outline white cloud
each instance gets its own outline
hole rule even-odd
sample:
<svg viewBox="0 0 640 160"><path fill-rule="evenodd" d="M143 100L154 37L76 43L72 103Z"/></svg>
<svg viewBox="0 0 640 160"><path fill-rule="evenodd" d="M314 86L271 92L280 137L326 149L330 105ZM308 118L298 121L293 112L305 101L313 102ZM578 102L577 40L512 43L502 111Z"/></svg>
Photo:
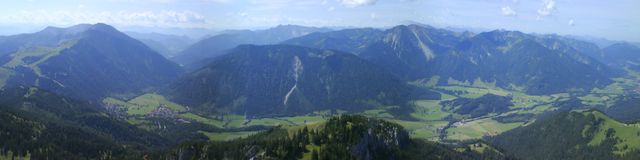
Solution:
<svg viewBox="0 0 640 160"><path fill-rule="evenodd" d="M511 7L507 6L506 7L502 7L501 10L503 15L508 16L516 16L517 14Z"/></svg>
<svg viewBox="0 0 640 160"><path fill-rule="evenodd" d="M328 4L328 0L322 0L321 4L324 5Z"/></svg>
<svg viewBox="0 0 640 160"><path fill-rule="evenodd" d="M355 7L366 6L373 5L378 1L376 0L338 0L340 3L348 7Z"/></svg>
<svg viewBox="0 0 640 160"><path fill-rule="evenodd" d="M373 20L377 19L377 17L375 13L371 13L370 16L371 19Z"/></svg>
<svg viewBox="0 0 640 160"><path fill-rule="evenodd" d="M330 7L326 10L330 12L331 12L335 10L335 7Z"/></svg>
<svg viewBox="0 0 640 160"><path fill-rule="evenodd" d="M555 0L544 0L543 3L543 7L537 10L538 15L538 19L541 19L543 17L550 16L556 9L556 4Z"/></svg>
<svg viewBox="0 0 640 160"><path fill-rule="evenodd" d="M173 11L169 10L163 11L154 11L132 12L125 11L113 12L108 11L98 12L76 11L54 11L39 10L35 11L21 11L5 15L0 15L0 24L4 23L9 24L25 24L48 25L72 25L82 23L105 23L114 25L131 26L158 27L198 28L206 27L208 23L204 16L198 13L191 11Z"/></svg>
<svg viewBox="0 0 640 160"><path fill-rule="evenodd" d="M242 12L238 14L242 17L247 17L249 14L246 12Z"/></svg>
<svg viewBox="0 0 640 160"><path fill-rule="evenodd" d="M568 22L568 25L572 26L576 25L574 23L574 19L570 19Z"/></svg>

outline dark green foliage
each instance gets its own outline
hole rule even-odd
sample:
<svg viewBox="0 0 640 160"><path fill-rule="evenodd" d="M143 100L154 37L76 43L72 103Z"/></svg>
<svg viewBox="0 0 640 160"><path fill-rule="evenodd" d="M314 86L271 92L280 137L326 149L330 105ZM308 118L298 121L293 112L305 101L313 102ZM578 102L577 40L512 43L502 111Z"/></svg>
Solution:
<svg viewBox="0 0 640 160"><path fill-rule="evenodd" d="M444 105L448 107L445 108L454 109L455 107L455 112L459 114L465 115L469 115L473 118L485 115L492 113L503 113L509 111L509 107L514 105L511 101L511 97L501 96L493 94L486 94L478 98L473 99L469 98L458 98L453 100L440 102Z"/></svg>
<svg viewBox="0 0 640 160"><path fill-rule="evenodd" d="M156 158L187 159L248 159L252 158L263 159L300 159L305 154L311 154L312 159L387 159L471 159L469 155L462 154L435 143L409 139L408 134L401 126L385 121L359 116L342 115L329 120L323 127L316 130L312 130L305 128L300 130L291 136L288 135L286 130L277 128L242 139L226 142L195 142L185 143L167 155L156 155ZM306 145L321 146L316 150L307 150Z"/></svg>
<svg viewBox="0 0 640 160"><path fill-rule="evenodd" d="M527 113L525 114L510 114L506 116L493 117L492 119L493 119L501 123L506 123L523 122L527 122L535 117L536 115L531 113Z"/></svg>
<svg viewBox="0 0 640 160"><path fill-rule="evenodd" d="M312 153L312 158L310 159L315 160L319 160L319 155L317 150L313 150Z"/></svg>
<svg viewBox="0 0 640 160"><path fill-rule="evenodd" d="M108 117L105 113L95 106L88 103L67 98L33 88L16 87L18 88L6 89L0 93L0 130L0 140L1 152L5 153L10 151L19 155L30 154L32 159L45 159L49 158L60 159L83 159L87 158L96 159L100 157L110 157L118 159L141 156L142 152L146 152L165 147L169 144L166 140L152 133L137 128L123 121Z"/></svg>
<svg viewBox="0 0 640 160"><path fill-rule="evenodd" d="M217 58L207 66L196 71L180 79L171 85L164 93L169 99L198 108L213 108L224 111L255 116L262 116L292 114L303 114L316 110L338 109L350 111L354 111L385 105L404 105L410 96L410 88L406 84L389 73L381 71L381 68L350 54L328 50L321 50L295 46L281 45L256 46L250 45L244 45L236 48L226 55Z"/></svg>
<svg viewBox="0 0 640 160"><path fill-rule="evenodd" d="M582 100L579 99L578 96L574 95L572 95L569 99L565 100L557 101L552 103L554 107L555 106L556 106L562 111L570 111L574 109L580 108L584 106L584 104L582 104Z"/></svg>

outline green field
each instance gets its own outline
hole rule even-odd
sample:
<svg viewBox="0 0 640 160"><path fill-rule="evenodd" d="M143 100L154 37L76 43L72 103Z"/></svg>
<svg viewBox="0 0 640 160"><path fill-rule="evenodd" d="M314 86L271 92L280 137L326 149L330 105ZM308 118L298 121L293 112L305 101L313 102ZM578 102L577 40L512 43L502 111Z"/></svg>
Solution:
<svg viewBox="0 0 640 160"><path fill-rule="evenodd" d="M191 113L186 113L184 114L180 114L180 117L183 118L196 121L202 123L216 127L221 128L223 128L225 122L209 118L207 118Z"/></svg>
<svg viewBox="0 0 640 160"><path fill-rule="evenodd" d="M452 91L460 91L465 93L456 96L467 98L477 98L489 93L492 94L498 95L505 96L509 95L510 92L497 88L480 88L461 86L439 86L435 88Z"/></svg>
<svg viewBox="0 0 640 160"><path fill-rule="evenodd" d="M260 131L252 131L232 132L210 132L200 131L198 132L208 137L210 139L208 140L217 141L227 141L246 137L259 132Z"/></svg>
<svg viewBox="0 0 640 160"><path fill-rule="evenodd" d="M167 107L174 111L179 112L183 112L187 109L181 105L171 102L167 100L162 96L157 94L149 93L137 97L128 101L125 101L110 97L103 100L103 103L107 104L116 105L126 108L127 114L132 115L145 115L151 112L162 105Z"/></svg>
<svg viewBox="0 0 640 160"><path fill-rule="evenodd" d="M458 126L453 127L447 130L447 139L456 140L461 140L478 139L484 136L493 136L503 132L517 127L522 125L524 123L501 123L494 120L490 118L484 118L486 119L474 120L476 121L467 122Z"/></svg>
<svg viewBox="0 0 640 160"><path fill-rule="evenodd" d="M412 117L425 121L432 121L441 120L446 117L452 114L442 110L442 107L439 100L417 100L419 101L414 101L415 106L414 108L414 112L410 114Z"/></svg>
<svg viewBox="0 0 640 160"><path fill-rule="evenodd" d="M441 128L447 125L449 123L446 121L407 121L392 119L386 119L389 121L400 124L402 126L407 130L412 138L418 138L432 140L436 141L438 137L438 128Z"/></svg>
<svg viewBox="0 0 640 160"><path fill-rule="evenodd" d="M380 118L386 118L390 119L395 117L386 110L388 109L381 108L379 109L373 109L367 110L361 113L361 114L369 117Z"/></svg>

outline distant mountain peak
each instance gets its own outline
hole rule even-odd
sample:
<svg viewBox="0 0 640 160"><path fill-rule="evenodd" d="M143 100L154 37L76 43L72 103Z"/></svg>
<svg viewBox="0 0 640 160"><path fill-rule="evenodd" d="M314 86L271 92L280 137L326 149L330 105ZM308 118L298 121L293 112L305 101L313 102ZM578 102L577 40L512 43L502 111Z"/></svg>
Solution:
<svg viewBox="0 0 640 160"><path fill-rule="evenodd" d="M65 28L49 27L37 33L20 35L12 37L0 45L0 53L0 58L9 59L0 65L12 69L6 72L11 76L0 77L1 87L9 87L18 85L33 86L52 91L59 94L76 98L95 100L110 94L136 92L143 88L147 88L170 81L182 72L179 66L171 62L152 50L141 42L129 37L123 33L108 25L101 23L96 24L81 24ZM32 61L25 61L26 57L37 59ZM12 76L23 74L30 76Z"/></svg>
<svg viewBox="0 0 640 160"><path fill-rule="evenodd" d="M86 32L91 30L107 32L112 33L119 32L118 30L111 26L103 23L98 23L94 24L80 24L68 27L62 28L64 27L59 27L49 26L37 33L43 34L56 35L74 35Z"/></svg>
<svg viewBox="0 0 640 160"><path fill-rule="evenodd" d="M93 25L92 24L90 29L94 30L111 31L116 31L118 30L113 27L109 25L102 23L97 23Z"/></svg>
<svg viewBox="0 0 640 160"><path fill-rule="evenodd" d="M640 47L637 46L633 44L626 42L622 42L620 43L616 43L609 46L610 47L618 47L633 48L640 48Z"/></svg>

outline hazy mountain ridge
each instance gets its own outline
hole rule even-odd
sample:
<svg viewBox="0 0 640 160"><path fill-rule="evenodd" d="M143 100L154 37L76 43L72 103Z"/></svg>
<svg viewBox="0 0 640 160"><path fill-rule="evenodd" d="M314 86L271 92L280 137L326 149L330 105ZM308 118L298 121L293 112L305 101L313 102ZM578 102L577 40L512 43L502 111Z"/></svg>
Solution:
<svg viewBox="0 0 640 160"><path fill-rule="evenodd" d="M640 47L629 43L617 43L603 49L604 54L603 59L605 62L613 66L621 67L622 68L627 67L634 70L640 70Z"/></svg>
<svg viewBox="0 0 640 160"><path fill-rule="evenodd" d="M80 25L76 25L68 28L48 27L38 32L34 33L14 35L10 36L6 36L0 37L0 57L17 51L22 48L27 48L37 46L54 47L68 40L75 38L78 34L92 27L87 24L82 24Z"/></svg>
<svg viewBox="0 0 640 160"><path fill-rule="evenodd" d="M204 59L216 57L224 54L228 50L242 44L253 44L258 45L275 44L288 39L305 35L315 32L326 32L331 30L327 28L308 27L292 25L281 25L276 27L264 30L251 31L247 30L233 31L209 37L202 40L190 46L176 56L172 60L183 65L188 66ZM198 67L193 68L197 69Z"/></svg>
<svg viewBox="0 0 640 160"><path fill-rule="evenodd" d="M167 58L170 58L174 56L178 55L178 53L182 51L188 47L197 41L187 36L172 35L153 32L151 33L128 32L124 32L133 38L137 39L144 43L148 46L153 49Z"/></svg>
<svg viewBox="0 0 640 160"><path fill-rule="evenodd" d="M356 54L361 54L365 46L378 40L382 38L383 34L382 30L371 28L347 29L329 32L320 32L312 33L306 36L299 37L290 39L283 42L280 44L296 45L317 48L338 50Z"/></svg>

